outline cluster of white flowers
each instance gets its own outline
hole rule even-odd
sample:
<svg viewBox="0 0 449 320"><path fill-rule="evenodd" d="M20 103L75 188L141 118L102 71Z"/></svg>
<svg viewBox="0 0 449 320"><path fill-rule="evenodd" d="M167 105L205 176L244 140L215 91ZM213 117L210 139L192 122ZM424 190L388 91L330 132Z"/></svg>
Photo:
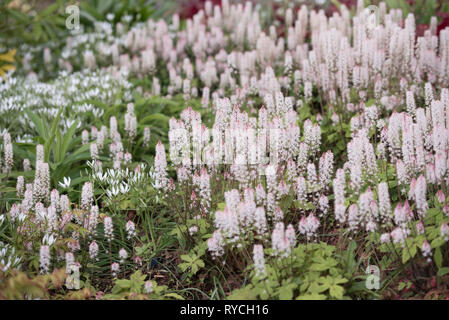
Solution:
<svg viewBox="0 0 449 320"><path fill-rule="evenodd" d="M50 253L50 249L48 245L41 245L40 250L40 267L41 273L48 273L50 269L51 257Z"/></svg>
<svg viewBox="0 0 449 320"><path fill-rule="evenodd" d="M10 245L0 242L0 262L1 270L4 272L11 268L18 269L22 268L21 267L22 258L16 254L16 251L14 247ZM1 218L0 220L0 225L1 223Z"/></svg>
<svg viewBox="0 0 449 320"><path fill-rule="evenodd" d="M259 244L255 245L254 246L253 252L254 258L254 262L256 274L259 277L264 277L266 274L265 260L264 257L263 246Z"/></svg>
<svg viewBox="0 0 449 320"><path fill-rule="evenodd" d="M132 97L129 89L133 86L124 77L116 76L101 71L99 72L82 72L70 74L62 74L52 82L40 82L31 76L24 79L20 78L8 77L4 83L0 83L0 127L7 127L8 122L14 119L24 128L29 128L31 122L25 110L29 110L55 119L60 107L70 110L70 114L77 114L77 118L63 118L61 121L63 134L75 123L79 127L85 118L92 114L96 119L103 115L105 110L84 101L96 100L104 102L114 104L119 90L123 90L123 102L131 101ZM19 141L31 141L30 136L15 137ZM9 147L4 150L9 156L10 152Z"/></svg>
<svg viewBox="0 0 449 320"><path fill-rule="evenodd" d="M105 217L104 222L104 232L105 236L110 243L114 238L113 231L113 225L112 218L110 217Z"/></svg>

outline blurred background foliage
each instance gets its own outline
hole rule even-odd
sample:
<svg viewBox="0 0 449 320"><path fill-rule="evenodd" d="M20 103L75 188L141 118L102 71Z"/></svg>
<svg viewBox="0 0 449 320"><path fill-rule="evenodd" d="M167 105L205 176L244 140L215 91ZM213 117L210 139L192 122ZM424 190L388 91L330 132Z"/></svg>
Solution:
<svg viewBox="0 0 449 320"><path fill-rule="evenodd" d="M29 1L23 0L7 0L0 5L0 37L7 42L16 40L24 41L28 43L40 43L51 40L56 40L70 31L65 26L65 21L68 16L66 12L66 8L71 5L79 6L81 23L86 27L93 26L93 21L106 21L108 13L114 15L113 22L118 22L126 15L131 17L134 22L145 21L151 17L156 19L164 17L172 11L176 4L176 1L140 0L87 0L83 1L65 0L33 0Z"/></svg>
<svg viewBox="0 0 449 320"><path fill-rule="evenodd" d="M80 21L85 32L93 31L95 21L119 22L125 17L132 23L146 21L150 18L157 19L165 17L173 13L177 5L176 1L144 0L86 0L82 1L66 0L1 0L0 5L0 77L4 77L7 72L15 69L20 63L20 59L25 53L20 51L20 47L24 45L44 46L51 42L50 47L57 47L71 32L66 26L66 20L70 13L65 11L69 5L77 5L80 10Z"/></svg>
<svg viewBox="0 0 449 320"><path fill-rule="evenodd" d="M43 45L52 41L52 47L71 32L66 27L65 21L69 14L65 9L70 5L77 5L80 9L80 21L86 33L92 28L95 21L107 21L115 23L121 21L126 16L132 23L145 21L150 18L155 19L167 17L176 13L180 14L181 18L189 18L204 7L205 0L179 0L175 1L157 0L7 0L1 0L0 5L0 78L18 66L16 62L20 62L20 58L24 53L19 49L22 44L35 45ZM416 12L417 31L420 35L429 27L430 19L434 14L438 19L438 31L449 25L449 0L385 0L389 7L402 9L404 18L410 12ZM251 0L255 5L263 7L267 19L276 16L280 23L283 18L283 12L286 7L299 8L302 4L323 9L327 15L331 15L343 4L355 11L357 0ZM365 0L365 5L377 5L381 0ZM219 4L219 0L212 0L213 5ZM230 0L231 3L240 1Z"/></svg>

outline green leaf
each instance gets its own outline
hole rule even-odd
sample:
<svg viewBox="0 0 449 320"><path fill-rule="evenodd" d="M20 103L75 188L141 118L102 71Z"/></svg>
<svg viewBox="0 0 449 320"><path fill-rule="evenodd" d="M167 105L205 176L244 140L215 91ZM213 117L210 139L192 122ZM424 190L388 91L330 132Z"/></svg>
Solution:
<svg viewBox="0 0 449 320"><path fill-rule="evenodd" d="M284 300L291 300L293 297L293 290L294 290L296 286L294 283L290 283L286 285L284 285L282 286L279 291L279 299Z"/></svg>
<svg viewBox="0 0 449 320"><path fill-rule="evenodd" d="M252 285L248 285L248 286L231 291L233 292L226 298L229 300L253 300L257 299L257 295Z"/></svg>
<svg viewBox="0 0 449 320"><path fill-rule="evenodd" d="M163 114L159 113L155 113L147 116L142 119L139 123L143 124L155 122L159 125L161 125L164 127L168 127L169 120L170 118Z"/></svg>
<svg viewBox="0 0 449 320"><path fill-rule="evenodd" d="M417 251L417 247L416 243L410 243L410 245L406 246L402 251L402 262L405 263L416 255Z"/></svg>
<svg viewBox="0 0 449 320"><path fill-rule="evenodd" d="M441 210L438 208L430 208L432 209L428 209L426 213L426 217L432 217L437 215L441 213Z"/></svg>
<svg viewBox="0 0 449 320"><path fill-rule="evenodd" d="M336 285L334 285L330 287L329 292L331 296L337 299L341 299L343 298L344 288L342 286Z"/></svg>
<svg viewBox="0 0 449 320"><path fill-rule="evenodd" d="M26 114L33 124L39 135L41 137L45 140L49 139L48 138L48 131L46 130L44 125L40 117L39 117L29 109L25 109L25 112Z"/></svg>
<svg viewBox="0 0 449 320"><path fill-rule="evenodd" d="M330 288L329 283L323 283L321 284L317 282L313 282L310 286L308 290L309 292L316 293L321 293L329 289Z"/></svg>
<svg viewBox="0 0 449 320"><path fill-rule="evenodd" d="M49 138L46 141L44 145L44 156L45 162L49 162L50 150L56 135L56 131L58 128L59 122L62 112L63 108L59 108L59 109L58 113L53 122L52 125Z"/></svg>
<svg viewBox="0 0 449 320"><path fill-rule="evenodd" d="M118 289L129 289L131 286L131 282L129 280L125 279L119 279L121 280L116 280L116 285Z"/></svg>
<svg viewBox="0 0 449 320"><path fill-rule="evenodd" d="M42 28L40 23L36 21L36 22L33 23L33 37L34 41L38 41L41 38L42 34Z"/></svg>
<svg viewBox="0 0 449 320"><path fill-rule="evenodd" d="M27 15L23 14L19 11L14 9L7 9L7 14L8 16L13 18L20 23L24 24L28 24L30 19Z"/></svg>
<svg viewBox="0 0 449 320"><path fill-rule="evenodd" d="M59 160L57 162L61 161L65 156L69 147L70 143L72 140L76 130L78 123L78 122L76 119L70 128L69 128L64 136L62 143L62 147L61 148L59 156L58 154L58 158Z"/></svg>
<svg viewBox="0 0 449 320"><path fill-rule="evenodd" d="M324 271L329 269L337 265L338 263L335 259L328 257L329 258L325 258L322 256L315 256L313 259L313 263L310 269L313 271Z"/></svg>
<svg viewBox="0 0 449 320"><path fill-rule="evenodd" d="M443 259L440 247L436 248L434 255L434 259L435 263L436 264L438 268L440 268L442 267L442 263Z"/></svg>
<svg viewBox="0 0 449 320"><path fill-rule="evenodd" d="M181 255L181 259L187 262L191 262L193 261L191 257L188 255Z"/></svg>
<svg viewBox="0 0 449 320"><path fill-rule="evenodd" d="M443 276L449 273L449 267L442 267L444 268L439 268L437 275L438 273L438 276Z"/></svg>
<svg viewBox="0 0 449 320"><path fill-rule="evenodd" d="M103 15L100 13L93 7L87 2L82 2L81 4L81 8L80 15L81 15L87 18L93 22L96 20L103 20Z"/></svg>
<svg viewBox="0 0 449 320"><path fill-rule="evenodd" d="M433 248L438 248L442 246L445 242L441 237L438 237L433 240L432 239L431 246Z"/></svg>
<svg viewBox="0 0 449 320"><path fill-rule="evenodd" d="M186 300L183 297L176 293L168 293L163 296L167 297L171 297L179 300Z"/></svg>
<svg viewBox="0 0 449 320"><path fill-rule="evenodd" d="M142 274L141 270L136 271L135 273L131 275L130 279L133 281L139 282L143 283L146 277L146 276Z"/></svg>
<svg viewBox="0 0 449 320"><path fill-rule="evenodd" d="M181 272L185 272L190 266L190 264L186 263L182 263L177 266L183 271Z"/></svg>
<svg viewBox="0 0 449 320"><path fill-rule="evenodd" d="M318 293L310 293L312 294L308 294L302 295L297 297L297 300L326 300L326 296Z"/></svg>
<svg viewBox="0 0 449 320"><path fill-rule="evenodd" d="M41 18L42 17L45 17L50 15L59 8L60 4L57 2L54 3L50 5L40 13Z"/></svg>

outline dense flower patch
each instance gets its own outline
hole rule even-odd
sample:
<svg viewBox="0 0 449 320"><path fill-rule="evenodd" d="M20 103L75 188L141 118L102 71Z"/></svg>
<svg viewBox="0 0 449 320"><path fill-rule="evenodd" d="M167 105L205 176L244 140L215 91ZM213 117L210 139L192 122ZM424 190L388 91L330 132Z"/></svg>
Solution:
<svg viewBox="0 0 449 320"><path fill-rule="evenodd" d="M219 5L209 2L188 20L176 14L169 18L135 23L125 15L119 22L103 21L44 47L30 47L22 60L22 68L0 83L1 172L0 271L4 279L23 279L22 292L0 281L0 297L13 298L180 298L342 299L349 298L448 297L449 186L449 28L440 29L436 17L430 20L428 29L418 36L414 13L403 16L401 9L389 9L383 1L376 9L376 21L360 0L351 12L344 4L330 16L304 5L298 8L283 8L281 20L267 20L263 10L250 2L232 5L225 0Z"/></svg>

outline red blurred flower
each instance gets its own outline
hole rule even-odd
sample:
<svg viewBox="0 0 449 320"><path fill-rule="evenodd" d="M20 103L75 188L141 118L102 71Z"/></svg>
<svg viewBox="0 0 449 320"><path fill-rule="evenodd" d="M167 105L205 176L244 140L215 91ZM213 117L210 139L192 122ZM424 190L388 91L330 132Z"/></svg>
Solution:
<svg viewBox="0 0 449 320"><path fill-rule="evenodd" d="M204 8L206 0L184 0L180 5L179 12L180 18L185 19L191 18L199 11ZM221 0L209 0L212 2L213 6L217 5L221 6Z"/></svg>

